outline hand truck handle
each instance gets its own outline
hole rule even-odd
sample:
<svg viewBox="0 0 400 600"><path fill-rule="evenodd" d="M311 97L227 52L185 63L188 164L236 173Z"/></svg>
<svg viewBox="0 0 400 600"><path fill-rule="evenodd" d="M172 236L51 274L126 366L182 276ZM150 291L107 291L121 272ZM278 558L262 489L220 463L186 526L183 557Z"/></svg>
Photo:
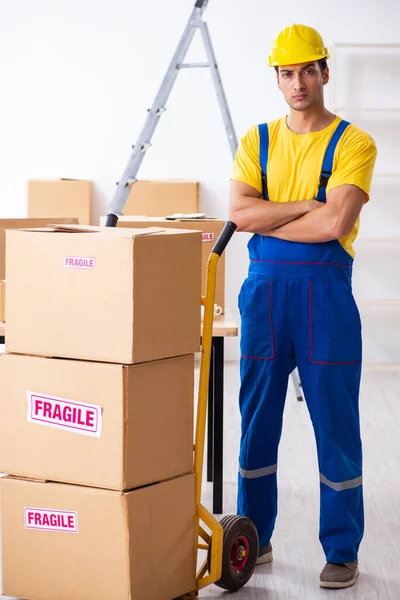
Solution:
<svg viewBox="0 0 400 600"><path fill-rule="evenodd" d="M195 8L201 8L208 3L208 0L197 0L195 4Z"/></svg>
<svg viewBox="0 0 400 600"><path fill-rule="evenodd" d="M220 235L212 250L212 252L221 256L236 229L237 229L237 225L231 221L227 221L225 225L223 230Z"/></svg>
<svg viewBox="0 0 400 600"><path fill-rule="evenodd" d="M117 215L110 213L107 216L105 226L108 227L116 227L117 225L118 219Z"/></svg>

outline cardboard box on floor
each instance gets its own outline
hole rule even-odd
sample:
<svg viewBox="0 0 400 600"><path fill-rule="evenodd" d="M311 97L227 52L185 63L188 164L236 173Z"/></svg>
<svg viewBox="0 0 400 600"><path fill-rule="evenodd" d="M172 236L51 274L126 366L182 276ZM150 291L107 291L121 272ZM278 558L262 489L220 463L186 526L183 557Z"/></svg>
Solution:
<svg viewBox="0 0 400 600"><path fill-rule="evenodd" d="M83 361L65 360L10 354L0 355L0 472L27 477L121 490L127 490L193 472L193 428L194 356L190 355L129 366Z"/></svg>
<svg viewBox="0 0 400 600"><path fill-rule="evenodd" d="M5 281L0 281L0 322L5 322L5 288L6 284Z"/></svg>
<svg viewBox="0 0 400 600"><path fill-rule="evenodd" d="M5 268L6 236L5 231L9 229L38 228L54 224L77 224L78 220L75 218L39 218L37 219L21 218L15 219L0 219L0 280L4 280L6 277Z"/></svg>
<svg viewBox="0 0 400 600"><path fill-rule="evenodd" d="M131 191L127 199L123 212L124 215L166 216L173 213L195 213L199 212L199 182L187 180L153 180L149 181L143 180L138 180L132 186Z"/></svg>
<svg viewBox="0 0 400 600"><path fill-rule="evenodd" d="M72 226L41 231L15 230L7 231L7 285L6 289L7 317L6 351L17 353L131 364L198 352L200 341L201 251L201 233L184 230L159 229L87 228Z"/></svg>
<svg viewBox="0 0 400 600"><path fill-rule="evenodd" d="M169 220L163 218L136 216L121 216L118 221L118 227L138 228L139 227L153 227L176 228L202 231L202 292L204 295L208 259L211 251L225 224L225 221L213 219L189 219ZM225 254L224 252L218 262L216 284L215 299L215 303L225 310ZM106 221L106 217L101 217L99 225L104 226Z"/></svg>
<svg viewBox="0 0 400 600"><path fill-rule="evenodd" d="M124 493L100 489L53 483L35 482L6 477L0 479L2 535L2 591L3 595L34 600L169 600L195 589L195 546L196 542L195 517L194 474Z"/></svg>
<svg viewBox="0 0 400 600"><path fill-rule="evenodd" d="M62 217L76 217L81 225L91 225L92 182L85 180L76 180L66 179L50 180L28 180L28 217L38 217L42 218L48 216L59 218Z"/></svg>

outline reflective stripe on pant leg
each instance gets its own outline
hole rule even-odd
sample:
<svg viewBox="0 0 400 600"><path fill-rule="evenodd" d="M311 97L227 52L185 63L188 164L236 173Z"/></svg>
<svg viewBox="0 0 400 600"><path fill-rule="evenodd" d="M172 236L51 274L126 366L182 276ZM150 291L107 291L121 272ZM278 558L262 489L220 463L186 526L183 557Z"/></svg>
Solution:
<svg viewBox="0 0 400 600"><path fill-rule="evenodd" d="M246 470L239 467L239 472L241 476L245 479L254 479L262 477L266 475L270 475L276 473L277 469L277 464L259 469L250 470Z"/></svg>
<svg viewBox="0 0 400 600"><path fill-rule="evenodd" d="M324 475L320 473L320 481L328 487L332 489L337 492L355 488L362 485L362 476L349 480L341 482L333 482L328 480Z"/></svg>
<svg viewBox="0 0 400 600"><path fill-rule="evenodd" d="M320 540L329 562L351 562L357 558L359 546L363 537L364 523L362 476L349 480L337 482L329 481L324 475L320 474L321 511L320 520Z"/></svg>

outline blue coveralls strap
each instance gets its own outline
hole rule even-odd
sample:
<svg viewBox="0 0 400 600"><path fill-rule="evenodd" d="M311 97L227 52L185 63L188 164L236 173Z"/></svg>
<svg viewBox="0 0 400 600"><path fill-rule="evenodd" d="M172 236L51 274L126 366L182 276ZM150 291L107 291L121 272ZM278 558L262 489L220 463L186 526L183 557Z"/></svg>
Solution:
<svg viewBox="0 0 400 600"><path fill-rule="evenodd" d="M297 365L316 438L320 478L320 540L328 562L350 562L356 559L364 527L362 484L362 456L358 402L362 359L361 324L358 310L351 291L352 258L337 240L324 243L295 243L255 234L248 244L250 262L248 276L242 286L239 297L239 307L241 315L241 386L239 399L242 421L239 467L238 513L250 517L258 528L261 548L269 543L274 528L277 511L278 444L281 436L283 412L289 375ZM316 198L322 202L326 201L326 187L332 171L335 148L349 123L341 120L327 147L319 180L316 184ZM268 124L259 125L260 139L260 157L264 198L268 201Z"/></svg>

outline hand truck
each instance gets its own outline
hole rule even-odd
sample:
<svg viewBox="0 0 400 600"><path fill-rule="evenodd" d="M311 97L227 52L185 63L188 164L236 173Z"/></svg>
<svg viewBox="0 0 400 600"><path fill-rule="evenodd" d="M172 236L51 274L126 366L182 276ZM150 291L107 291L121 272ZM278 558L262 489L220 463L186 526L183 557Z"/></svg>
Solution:
<svg viewBox="0 0 400 600"><path fill-rule="evenodd" d="M198 544L197 549L207 551L207 556L196 576L196 589L180 597L180 600L198 597L199 590L213 583L221 588L232 592L244 586L253 574L258 556L259 544L257 529L251 520L242 516L224 516L220 523L201 503L201 496L207 405L209 375L210 371L213 318L217 263L224 250L236 229L236 225L228 220L208 259L205 294L201 299L204 311L197 416L194 453L196 523ZM204 529L203 524L210 530L211 535Z"/></svg>

